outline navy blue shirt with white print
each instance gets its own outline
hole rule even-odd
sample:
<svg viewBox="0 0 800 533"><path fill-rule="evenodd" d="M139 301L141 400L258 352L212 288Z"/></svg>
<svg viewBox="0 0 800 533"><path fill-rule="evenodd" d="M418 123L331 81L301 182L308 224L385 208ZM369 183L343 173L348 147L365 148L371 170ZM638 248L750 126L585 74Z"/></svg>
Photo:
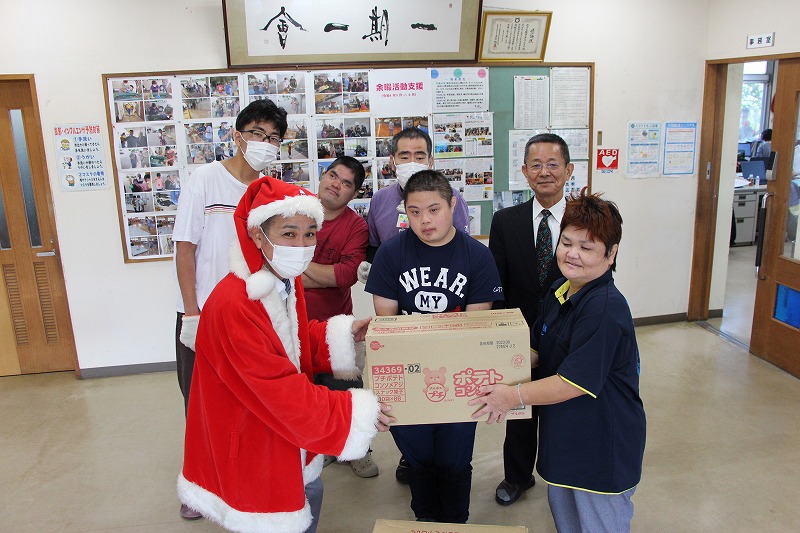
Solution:
<svg viewBox="0 0 800 533"><path fill-rule="evenodd" d="M457 230L451 242L441 246L431 246L424 243L411 231L406 231L382 244L375 257L365 289L368 293L398 301L401 314L420 314L465 311L468 304L491 302L503 299L502 287L493 257L487 247L464 233Z"/></svg>

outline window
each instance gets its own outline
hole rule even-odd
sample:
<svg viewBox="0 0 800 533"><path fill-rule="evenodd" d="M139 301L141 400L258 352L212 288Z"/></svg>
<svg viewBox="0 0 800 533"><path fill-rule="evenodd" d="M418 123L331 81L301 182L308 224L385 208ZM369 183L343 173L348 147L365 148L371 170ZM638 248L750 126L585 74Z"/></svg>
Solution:
<svg viewBox="0 0 800 533"><path fill-rule="evenodd" d="M770 61L744 63L744 73L742 87L741 110L739 136L739 142L746 142L758 140L762 131L769 127L769 104L771 96L771 85L774 69L774 62Z"/></svg>

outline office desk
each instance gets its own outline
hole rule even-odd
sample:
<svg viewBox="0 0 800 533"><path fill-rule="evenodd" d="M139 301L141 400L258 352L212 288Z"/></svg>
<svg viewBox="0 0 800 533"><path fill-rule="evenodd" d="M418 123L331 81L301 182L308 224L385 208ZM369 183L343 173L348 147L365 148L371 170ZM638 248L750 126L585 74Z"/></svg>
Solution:
<svg viewBox="0 0 800 533"><path fill-rule="evenodd" d="M757 216L761 207L762 198L767 191L767 186L765 184L758 186L746 186L734 189L733 206L733 216L736 226L736 239L733 244L735 246L742 246L755 244L757 237Z"/></svg>

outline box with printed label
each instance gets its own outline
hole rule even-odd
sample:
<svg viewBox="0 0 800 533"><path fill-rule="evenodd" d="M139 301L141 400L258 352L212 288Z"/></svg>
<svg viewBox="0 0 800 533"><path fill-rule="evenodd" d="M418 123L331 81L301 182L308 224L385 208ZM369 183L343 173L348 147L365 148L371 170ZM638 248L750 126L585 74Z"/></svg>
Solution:
<svg viewBox="0 0 800 533"><path fill-rule="evenodd" d="M504 309L450 313L374 317L366 334L366 369L370 389L384 402L392 405L391 415L397 419L397 425L472 421L471 415L478 407L468 405L469 400L477 396L480 385L500 383L511 385L530 381L529 329L519 309ZM509 411L507 419L531 418L531 411L530 406Z"/></svg>
<svg viewBox="0 0 800 533"><path fill-rule="evenodd" d="M528 528L523 526L504 526L492 525L458 524L438 523L392 520L378 519L373 529L373 533L528 533Z"/></svg>

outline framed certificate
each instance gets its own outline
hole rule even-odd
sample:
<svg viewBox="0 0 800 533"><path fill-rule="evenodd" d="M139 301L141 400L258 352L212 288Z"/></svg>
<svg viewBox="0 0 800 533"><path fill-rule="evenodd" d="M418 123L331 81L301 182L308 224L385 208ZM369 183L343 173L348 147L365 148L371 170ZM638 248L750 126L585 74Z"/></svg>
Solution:
<svg viewBox="0 0 800 533"><path fill-rule="evenodd" d="M485 11L483 15L479 53L479 61L523 61L542 62L544 58L552 12L496 11Z"/></svg>

